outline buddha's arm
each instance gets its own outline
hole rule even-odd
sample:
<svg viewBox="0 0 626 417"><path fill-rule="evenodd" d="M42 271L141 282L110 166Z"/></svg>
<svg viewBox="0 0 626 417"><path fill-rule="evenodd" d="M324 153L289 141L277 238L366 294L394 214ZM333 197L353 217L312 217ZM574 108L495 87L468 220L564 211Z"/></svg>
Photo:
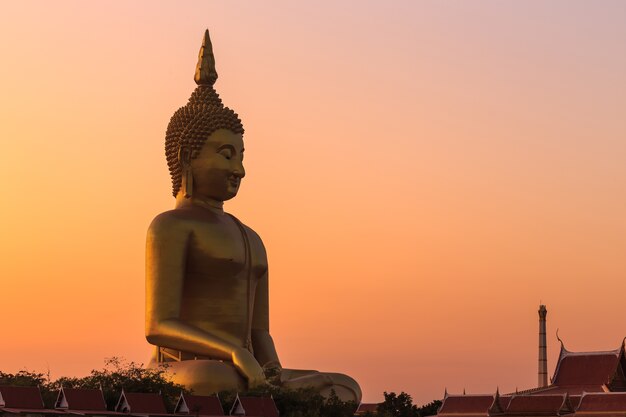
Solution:
<svg viewBox="0 0 626 417"><path fill-rule="evenodd" d="M255 298L255 303L253 312L252 331L252 341L256 359L264 368L273 367L281 367L273 340L269 332L269 296L268 273L266 272L258 283Z"/></svg>
<svg viewBox="0 0 626 417"><path fill-rule="evenodd" d="M183 222L165 215L161 215L154 220L148 231L146 253L146 337L149 343L156 345L226 360L232 360L232 355L237 347L216 336L180 320L180 312L187 248L190 231L185 227Z"/></svg>

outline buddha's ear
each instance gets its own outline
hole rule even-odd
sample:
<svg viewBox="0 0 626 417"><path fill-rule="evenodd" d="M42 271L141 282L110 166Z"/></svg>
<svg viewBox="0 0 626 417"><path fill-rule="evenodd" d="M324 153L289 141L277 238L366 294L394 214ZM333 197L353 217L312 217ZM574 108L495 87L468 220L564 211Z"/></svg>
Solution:
<svg viewBox="0 0 626 417"><path fill-rule="evenodd" d="M193 194L193 178L191 166L191 148L187 146L181 146L178 155L179 163L182 169L182 184L181 184L184 194L185 198L191 198Z"/></svg>
<svg viewBox="0 0 626 417"><path fill-rule="evenodd" d="M188 146L181 146L179 150L178 157L179 162L182 168L188 167L191 163L191 148Z"/></svg>

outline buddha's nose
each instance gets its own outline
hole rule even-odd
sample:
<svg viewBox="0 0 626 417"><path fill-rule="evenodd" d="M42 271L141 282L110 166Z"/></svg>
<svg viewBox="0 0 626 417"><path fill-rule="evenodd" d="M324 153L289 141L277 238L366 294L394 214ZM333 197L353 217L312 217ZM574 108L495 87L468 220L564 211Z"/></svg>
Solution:
<svg viewBox="0 0 626 417"><path fill-rule="evenodd" d="M245 170L242 163L240 162L236 162L234 168L232 172L233 175L241 179L242 178L245 176Z"/></svg>

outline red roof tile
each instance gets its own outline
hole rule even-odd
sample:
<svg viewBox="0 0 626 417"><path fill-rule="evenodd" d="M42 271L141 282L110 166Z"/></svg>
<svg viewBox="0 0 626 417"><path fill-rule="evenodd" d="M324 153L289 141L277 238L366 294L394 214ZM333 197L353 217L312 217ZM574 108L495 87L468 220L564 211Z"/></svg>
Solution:
<svg viewBox="0 0 626 417"><path fill-rule="evenodd" d="M506 409L509 405L512 397L507 395L508 396L500 396L499 400L500 402L501 407L504 409Z"/></svg>
<svg viewBox="0 0 626 417"><path fill-rule="evenodd" d="M279 413L277 409L273 399L268 397L239 397L242 406L245 411L245 416L273 417L279 417Z"/></svg>
<svg viewBox="0 0 626 417"><path fill-rule="evenodd" d="M18 414L34 414L57 415L65 415L66 413L65 411L48 409L43 409L39 408L35 409L23 408L0 408L2 412Z"/></svg>
<svg viewBox="0 0 626 417"><path fill-rule="evenodd" d="M563 349L557 365L552 383L558 386L587 385L597 385L608 384L615 374L619 361L619 351L599 352L586 352L576 353L568 352Z"/></svg>
<svg viewBox="0 0 626 417"><path fill-rule="evenodd" d="M377 403L361 403L358 408L355 414L368 412L368 411L372 412L376 412L377 408L379 404Z"/></svg>
<svg viewBox="0 0 626 417"><path fill-rule="evenodd" d="M186 394L182 394L176 409L176 414L184 414L204 416L224 416L224 412L218 397L214 396L199 396ZM184 402L189 412L180 412L179 408L181 404L181 400Z"/></svg>
<svg viewBox="0 0 626 417"><path fill-rule="evenodd" d="M571 396L579 396L586 392L604 392L604 389L602 385L588 385L566 386L561 386L563 387L553 385L540 390L532 391L524 395L544 395L563 394L567 393Z"/></svg>
<svg viewBox="0 0 626 417"><path fill-rule="evenodd" d="M532 396L522 395L516 395L512 396L508 406L505 411L505 414L514 414L539 413L553 415L559 415L564 405L566 397L564 393L563 395L536 395Z"/></svg>
<svg viewBox="0 0 626 417"><path fill-rule="evenodd" d="M67 402L67 409L71 410L94 411L106 411L107 409L105 401L101 390L97 389L84 389L62 388L60 395L64 395ZM60 408L58 404L56 408Z"/></svg>
<svg viewBox="0 0 626 417"><path fill-rule="evenodd" d="M600 411L605 412L610 412L617 411L626 413L626 392L614 393L607 393L587 393L581 397L577 412L596 412Z"/></svg>
<svg viewBox="0 0 626 417"><path fill-rule="evenodd" d="M3 407L10 408L39 409L44 409L44 406L40 391L38 387L10 386L0 386L0 394L4 402Z"/></svg>
<svg viewBox="0 0 626 417"><path fill-rule="evenodd" d="M130 409L129 412L133 414L148 414L152 415L161 414L167 414L164 402L160 394L152 393L135 393L125 392L121 395L125 397ZM115 411L121 411L120 409Z"/></svg>
<svg viewBox="0 0 626 417"><path fill-rule="evenodd" d="M494 400L494 395L449 395L444 398L443 402L438 414L473 414L477 413L486 415Z"/></svg>
<svg viewBox="0 0 626 417"><path fill-rule="evenodd" d="M569 395L569 400L571 405L573 409L577 409L579 405L581 399L581 395Z"/></svg>

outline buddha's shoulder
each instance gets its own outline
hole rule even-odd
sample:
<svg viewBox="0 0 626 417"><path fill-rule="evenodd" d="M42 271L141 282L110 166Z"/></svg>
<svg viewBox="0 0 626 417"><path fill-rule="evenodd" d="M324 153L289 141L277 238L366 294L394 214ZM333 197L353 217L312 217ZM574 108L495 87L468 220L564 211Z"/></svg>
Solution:
<svg viewBox="0 0 626 417"><path fill-rule="evenodd" d="M196 220L192 213L191 213L186 210L174 209L159 214L153 219L149 227L149 233L168 233L188 231L192 227Z"/></svg>

